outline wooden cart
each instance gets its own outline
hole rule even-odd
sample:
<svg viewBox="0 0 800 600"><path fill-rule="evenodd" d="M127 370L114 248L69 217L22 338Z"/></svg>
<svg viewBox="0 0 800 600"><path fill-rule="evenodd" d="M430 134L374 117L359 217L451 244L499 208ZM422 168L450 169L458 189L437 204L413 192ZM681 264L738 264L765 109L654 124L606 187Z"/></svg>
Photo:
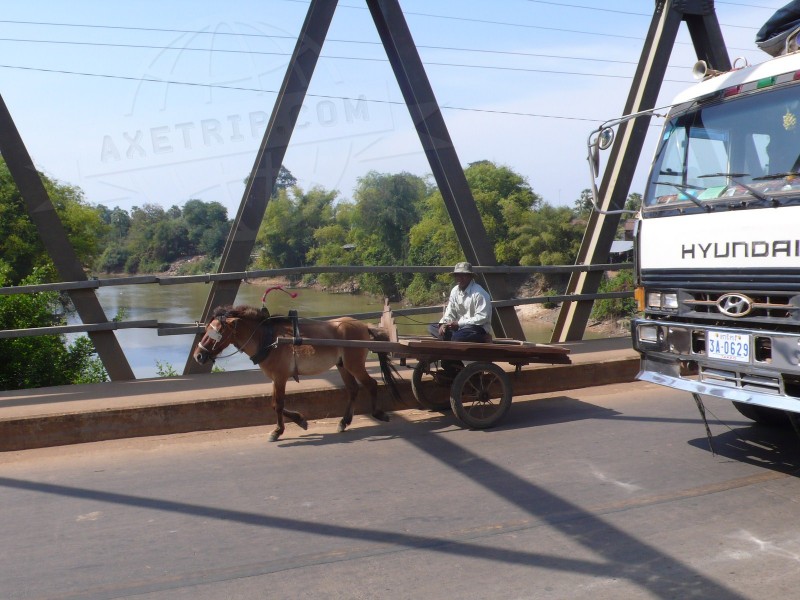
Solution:
<svg viewBox="0 0 800 600"><path fill-rule="evenodd" d="M530 343L511 339L496 339L488 343L448 342L429 337L398 336L391 309L386 305L380 324L390 333L390 341L346 341L303 339L299 340L279 339L279 343L305 343L309 344L365 347L374 352L386 352L405 363L409 359L416 360L411 381L412 393L422 406L431 410L442 410L450 407L458 419L469 427L481 429L491 427L501 420L509 410L513 396L511 379L505 369L495 363L505 363L515 366L515 373L525 365L534 363L555 364L569 364L568 349L556 346ZM441 392L449 387L449 394Z"/></svg>
<svg viewBox="0 0 800 600"><path fill-rule="evenodd" d="M397 340L400 347L392 354L397 357L416 359L411 382L412 391L419 404L431 410L442 410L450 407L459 420L470 427L482 429L493 426L503 418L510 408L513 396L511 377L507 371L497 363L512 364L517 372L525 365L534 363L567 364L571 362L568 356L569 350L555 346L528 343L510 339L496 339L489 343L447 342L429 338L410 338ZM437 388L449 388L449 395L442 394Z"/></svg>

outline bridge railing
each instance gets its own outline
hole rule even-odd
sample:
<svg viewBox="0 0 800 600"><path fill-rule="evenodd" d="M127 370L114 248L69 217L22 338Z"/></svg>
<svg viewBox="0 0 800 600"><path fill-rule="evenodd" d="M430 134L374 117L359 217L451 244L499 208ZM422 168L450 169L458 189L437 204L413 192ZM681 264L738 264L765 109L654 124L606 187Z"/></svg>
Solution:
<svg viewBox="0 0 800 600"><path fill-rule="evenodd" d="M0 295L23 294L41 292L66 292L77 289L97 289L110 286L155 284L165 286L231 280L246 281L250 279L292 277L310 274L334 273L355 275L366 273L425 273L434 274L451 272L452 267L443 266L314 266L305 267L177 276L162 276L152 275L110 278L20 286L0 287ZM0 339L139 328L158 330L158 335L176 335L195 334L203 330L201 323L171 323L154 320L132 320L57 326L0 330ZM566 274L578 272L631 270L632 263L517 267L509 266L474 266L475 273L496 273L513 275ZM556 303L571 301L631 298L633 292L606 292L608 293L555 295L502 299L492 300L493 307L516 306L539 303ZM408 316L442 311L443 304L430 306L407 308L393 310L393 315ZM343 315L335 314L316 317L322 320L347 315L363 320L381 317L381 311Z"/></svg>

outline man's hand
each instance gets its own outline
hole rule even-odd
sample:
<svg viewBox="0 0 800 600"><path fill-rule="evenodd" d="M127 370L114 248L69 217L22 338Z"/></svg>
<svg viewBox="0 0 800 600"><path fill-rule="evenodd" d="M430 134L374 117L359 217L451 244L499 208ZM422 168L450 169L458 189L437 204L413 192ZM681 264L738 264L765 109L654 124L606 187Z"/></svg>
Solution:
<svg viewBox="0 0 800 600"><path fill-rule="evenodd" d="M451 321L449 322L440 324L439 329L439 334L443 336L446 331L449 330L455 331L459 329L458 321Z"/></svg>

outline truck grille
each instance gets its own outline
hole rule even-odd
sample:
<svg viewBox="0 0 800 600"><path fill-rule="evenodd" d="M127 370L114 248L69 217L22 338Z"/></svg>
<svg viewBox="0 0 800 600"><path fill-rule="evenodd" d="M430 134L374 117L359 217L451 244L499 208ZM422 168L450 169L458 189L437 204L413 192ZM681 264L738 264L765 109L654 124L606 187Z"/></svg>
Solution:
<svg viewBox="0 0 800 600"><path fill-rule="evenodd" d="M742 318L750 319L759 318L773 320L792 319L799 314L800 306L792 305L793 296L785 294L761 294L747 293L747 297L750 301L750 312ZM720 310L720 299L726 293L703 291L685 290L686 297L682 299L682 303L691 311L699 315L713 315L731 318Z"/></svg>

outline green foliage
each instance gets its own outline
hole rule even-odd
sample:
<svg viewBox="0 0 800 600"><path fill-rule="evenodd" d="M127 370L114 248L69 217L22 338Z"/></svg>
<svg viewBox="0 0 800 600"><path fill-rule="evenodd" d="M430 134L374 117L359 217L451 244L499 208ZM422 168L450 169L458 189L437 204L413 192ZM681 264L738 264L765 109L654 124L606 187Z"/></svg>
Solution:
<svg viewBox="0 0 800 600"><path fill-rule="evenodd" d="M321 266L340 265L353 265L355 258L353 250L354 246L347 243L349 227L340 221L321 226L314 233L314 246L308 252L307 259L310 263ZM318 275L318 280L323 286L330 287L344 283L350 276L339 273L323 273Z"/></svg>
<svg viewBox="0 0 800 600"><path fill-rule="evenodd" d="M273 197L277 196L280 190L289 190L297 185L297 180L288 169L281 165L275 184L275 188L273 191Z"/></svg>
<svg viewBox="0 0 800 600"><path fill-rule="evenodd" d="M543 308L548 309L553 309L557 307L559 303L547 301L542 304ZM557 291L553 289L548 289L541 295L547 297L551 297L559 295Z"/></svg>
<svg viewBox="0 0 800 600"><path fill-rule="evenodd" d="M418 220L419 210L427 192L427 186L422 178L408 173L384 174L372 171L360 179L354 194L355 205L352 217L352 227L349 238L355 245L355 256L361 265L403 265L409 262L409 232ZM383 273L379 274L364 274L359 276L360 287L370 293L391 298L397 298L410 281L410 277L402 274Z"/></svg>
<svg viewBox="0 0 800 600"><path fill-rule="evenodd" d="M95 268L101 272L119 272L124 270L130 258L130 254L128 250L117 242L111 242L105 249L95 263Z"/></svg>
<svg viewBox="0 0 800 600"><path fill-rule="evenodd" d="M79 383L107 381L107 375L99 360L95 357L92 342L85 336L78 337L71 345L62 334L48 336L22 337L0 340L0 390L10 390ZM17 329L63 325L66 321L62 314L57 292L40 292L36 293L0 296L0 329ZM33 274L22 281L21 285L33 285L42 282L46 277L42 269L35 269ZM0 263L0 285L7 285L9 268Z"/></svg>
<svg viewBox="0 0 800 600"><path fill-rule="evenodd" d="M158 376L162 378L171 377L176 377L181 374L169 363L156 360L156 371Z"/></svg>
<svg viewBox="0 0 800 600"><path fill-rule="evenodd" d="M446 281L444 277L438 278L434 278L421 274L415 274L411 282L405 291L405 300L411 304L420 306L429 305L440 304L446 301L447 296L453 284L452 278L448 276Z"/></svg>
<svg viewBox="0 0 800 600"><path fill-rule="evenodd" d="M580 196L575 202L573 209L577 218L584 219L588 219L594 209L594 205L592 201L592 193L590 189L586 188L581 191Z"/></svg>
<svg viewBox="0 0 800 600"><path fill-rule="evenodd" d="M24 202L4 160L0 156L0 253L9 270L6 275L9 284L16 285L36 268L42 268L52 264L36 228L30 219ZM87 204L79 188L58 183L40 174L45 187L79 260L86 264L90 264L100 252L102 242L109 228L103 220L101 211ZM49 269L40 273L53 272Z"/></svg>
<svg viewBox="0 0 800 600"><path fill-rule="evenodd" d="M631 211L640 211L642 204L642 195L639 193L630 193L626 201L625 205L625 209Z"/></svg>
<svg viewBox="0 0 800 600"><path fill-rule="evenodd" d="M591 315L594 319L599 320L620 319L635 316L637 309L635 298L623 298L621 299L601 299L594 302ZM618 272L615 276L605 278L599 288L599 293L603 293L625 291L633 291L634 287L634 281L633 272L628 270Z"/></svg>
<svg viewBox="0 0 800 600"><path fill-rule="evenodd" d="M507 167L497 165L488 161L478 161L469 165L465 173L488 237L499 264L518 265L522 257L521 246L523 241L516 238L541 209L542 199L532 189L525 179ZM451 265L464 259L464 254L454 229L441 194L438 190L433 190L422 203L420 212L421 218L411 229L409 236L410 245L409 260L410 264ZM423 281L416 277L413 283L414 298L425 296L422 292L426 284L432 291L432 295L437 295L443 289L448 289L453 284L448 276L424 276Z"/></svg>
<svg viewBox="0 0 800 600"><path fill-rule="evenodd" d="M257 268L284 268L304 266L309 252L314 245L314 231L329 222L333 213L333 203L337 195L336 191L327 191L321 188L314 188L307 193L296 186L288 191L280 189L276 197L271 199L267 206L262 224L257 237L257 243L260 249L256 264Z"/></svg>
<svg viewBox="0 0 800 600"><path fill-rule="evenodd" d="M100 272L154 273L166 270L169 264L182 257L201 255L207 256L202 266L194 264L190 267L204 273L209 271L208 265L214 265L221 254L231 225L225 207L217 202L207 202L191 199L181 208L174 205L167 210L152 204L132 208L130 215L118 207L112 210L98 206L98 212L108 229L103 252L94 262L94 268Z"/></svg>
<svg viewBox="0 0 800 600"><path fill-rule="evenodd" d="M518 264L520 259L514 245L507 243L513 230L526 220L542 205L542 198L535 194L525 179L507 167L495 165L487 160L471 163L465 171L465 175L470 186L490 242L494 248L496 257L501 264Z"/></svg>
<svg viewBox="0 0 800 600"><path fill-rule="evenodd" d="M216 272L219 265L219 259L211 256L206 256L199 260L193 260L192 262L182 263L178 268L176 274L180 276L185 275L195 275Z"/></svg>
<svg viewBox="0 0 800 600"><path fill-rule="evenodd" d="M545 203L539 210L520 221L518 226L513 229L510 243L514 245L520 256L520 265L547 265L570 264L577 254L584 231L583 225L575 222L573 213L568 207L554 207Z"/></svg>
<svg viewBox="0 0 800 600"><path fill-rule="evenodd" d="M225 244L230 227L230 223L227 218L227 210L222 204L215 202L208 203L194 199L187 201L182 210L182 216L187 232L187 241L195 253L204 254L212 256L220 256Z"/></svg>

